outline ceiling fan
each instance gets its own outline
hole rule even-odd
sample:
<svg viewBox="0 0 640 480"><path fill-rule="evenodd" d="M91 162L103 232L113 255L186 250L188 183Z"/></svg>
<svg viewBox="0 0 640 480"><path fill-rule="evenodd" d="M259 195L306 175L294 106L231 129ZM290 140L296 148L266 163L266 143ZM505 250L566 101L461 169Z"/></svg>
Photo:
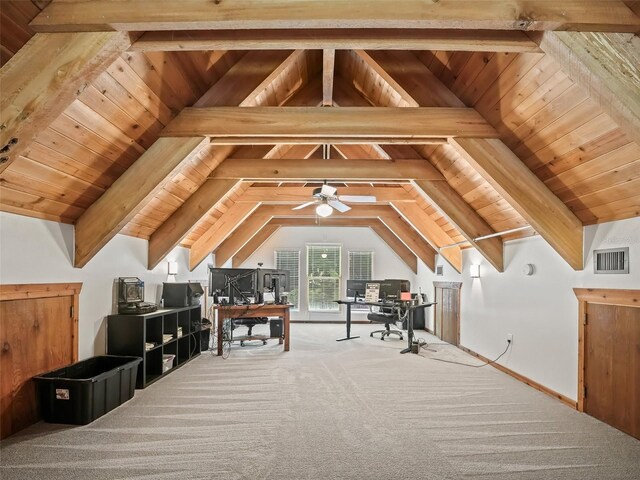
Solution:
<svg viewBox="0 0 640 480"><path fill-rule="evenodd" d="M352 208L342 202L355 203L372 203L376 201L376 196L346 195L337 195L337 188L327 185L325 181L323 187L313 189L313 194L314 200L295 207L291 210L299 210L316 204L316 212L319 217L327 217L331 215L334 209L342 213L350 210Z"/></svg>

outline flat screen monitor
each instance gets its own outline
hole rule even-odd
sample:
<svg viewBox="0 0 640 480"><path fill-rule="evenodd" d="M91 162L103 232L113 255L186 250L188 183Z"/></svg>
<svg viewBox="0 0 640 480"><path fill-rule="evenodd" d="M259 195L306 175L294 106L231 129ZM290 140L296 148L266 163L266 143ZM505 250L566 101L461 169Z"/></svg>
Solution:
<svg viewBox="0 0 640 480"><path fill-rule="evenodd" d="M400 292L410 292L410 283L408 280L394 279L386 279L380 282L380 295L381 299L386 300L396 300L400 298Z"/></svg>
<svg viewBox="0 0 640 480"><path fill-rule="evenodd" d="M163 289L162 296L164 303L164 307L181 307L196 306L200 304L200 297L204 292L200 283L195 282L191 283L163 283Z"/></svg>
<svg viewBox="0 0 640 480"><path fill-rule="evenodd" d="M369 280L347 280L347 297L354 297L364 298L366 290L366 283L375 283L375 281Z"/></svg>
<svg viewBox="0 0 640 480"><path fill-rule="evenodd" d="M262 292L274 290L277 280L279 293L289 292L290 282L290 273L288 270L270 269L257 269L258 285L258 291Z"/></svg>
<svg viewBox="0 0 640 480"><path fill-rule="evenodd" d="M255 298L257 293L256 276L256 269L215 268L211 266L209 269L209 295L212 296L216 295L229 297L229 302L233 303L234 299L247 301L246 300L251 297Z"/></svg>

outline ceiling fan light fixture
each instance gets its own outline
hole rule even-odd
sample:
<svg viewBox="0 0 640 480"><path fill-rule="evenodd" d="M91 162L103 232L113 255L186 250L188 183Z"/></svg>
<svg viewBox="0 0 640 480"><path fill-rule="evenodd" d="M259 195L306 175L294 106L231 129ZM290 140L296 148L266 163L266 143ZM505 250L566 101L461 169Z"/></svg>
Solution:
<svg viewBox="0 0 640 480"><path fill-rule="evenodd" d="M329 205L325 203L320 203L316 208L316 214L321 217L326 217L330 216L333 212L333 208Z"/></svg>

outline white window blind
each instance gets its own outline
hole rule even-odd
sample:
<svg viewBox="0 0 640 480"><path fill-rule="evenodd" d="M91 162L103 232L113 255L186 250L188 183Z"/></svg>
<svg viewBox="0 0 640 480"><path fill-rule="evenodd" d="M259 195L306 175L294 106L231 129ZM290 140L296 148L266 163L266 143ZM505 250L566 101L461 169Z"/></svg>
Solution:
<svg viewBox="0 0 640 480"><path fill-rule="evenodd" d="M373 279L373 251L350 251L348 254L348 261L349 279L354 280L369 280ZM352 310L369 310L369 306L356 304L352 306Z"/></svg>
<svg viewBox="0 0 640 480"><path fill-rule="evenodd" d="M308 307L309 311L339 311L339 305L334 302L340 298L341 257L340 256L341 247L338 245L308 245L307 250L308 294Z"/></svg>
<svg viewBox="0 0 640 480"><path fill-rule="evenodd" d="M294 305L293 309L296 310L299 308L299 276L300 254L299 250L275 250L275 261L276 269L288 270L290 275L290 285L288 295L289 302Z"/></svg>
<svg viewBox="0 0 640 480"><path fill-rule="evenodd" d="M349 279L354 280L369 280L373 279L373 252L369 251L350 251L348 255L349 265Z"/></svg>

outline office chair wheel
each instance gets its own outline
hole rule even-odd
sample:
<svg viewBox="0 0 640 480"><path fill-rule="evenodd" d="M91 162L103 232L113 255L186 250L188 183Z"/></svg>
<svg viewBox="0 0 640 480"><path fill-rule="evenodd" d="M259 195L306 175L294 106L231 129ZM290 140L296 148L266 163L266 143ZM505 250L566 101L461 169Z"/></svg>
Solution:
<svg viewBox="0 0 640 480"><path fill-rule="evenodd" d="M370 336L371 337L373 338L373 333L371 333Z"/></svg>
<svg viewBox="0 0 640 480"><path fill-rule="evenodd" d="M263 345L266 345L267 343L267 341L265 340L263 340Z"/></svg>
<svg viewBox="0 0 640 480"><path fill-rule="evenodd" d="M244 347L245 345L244 341L241 341L240 344L241 347Z"/></svg>

